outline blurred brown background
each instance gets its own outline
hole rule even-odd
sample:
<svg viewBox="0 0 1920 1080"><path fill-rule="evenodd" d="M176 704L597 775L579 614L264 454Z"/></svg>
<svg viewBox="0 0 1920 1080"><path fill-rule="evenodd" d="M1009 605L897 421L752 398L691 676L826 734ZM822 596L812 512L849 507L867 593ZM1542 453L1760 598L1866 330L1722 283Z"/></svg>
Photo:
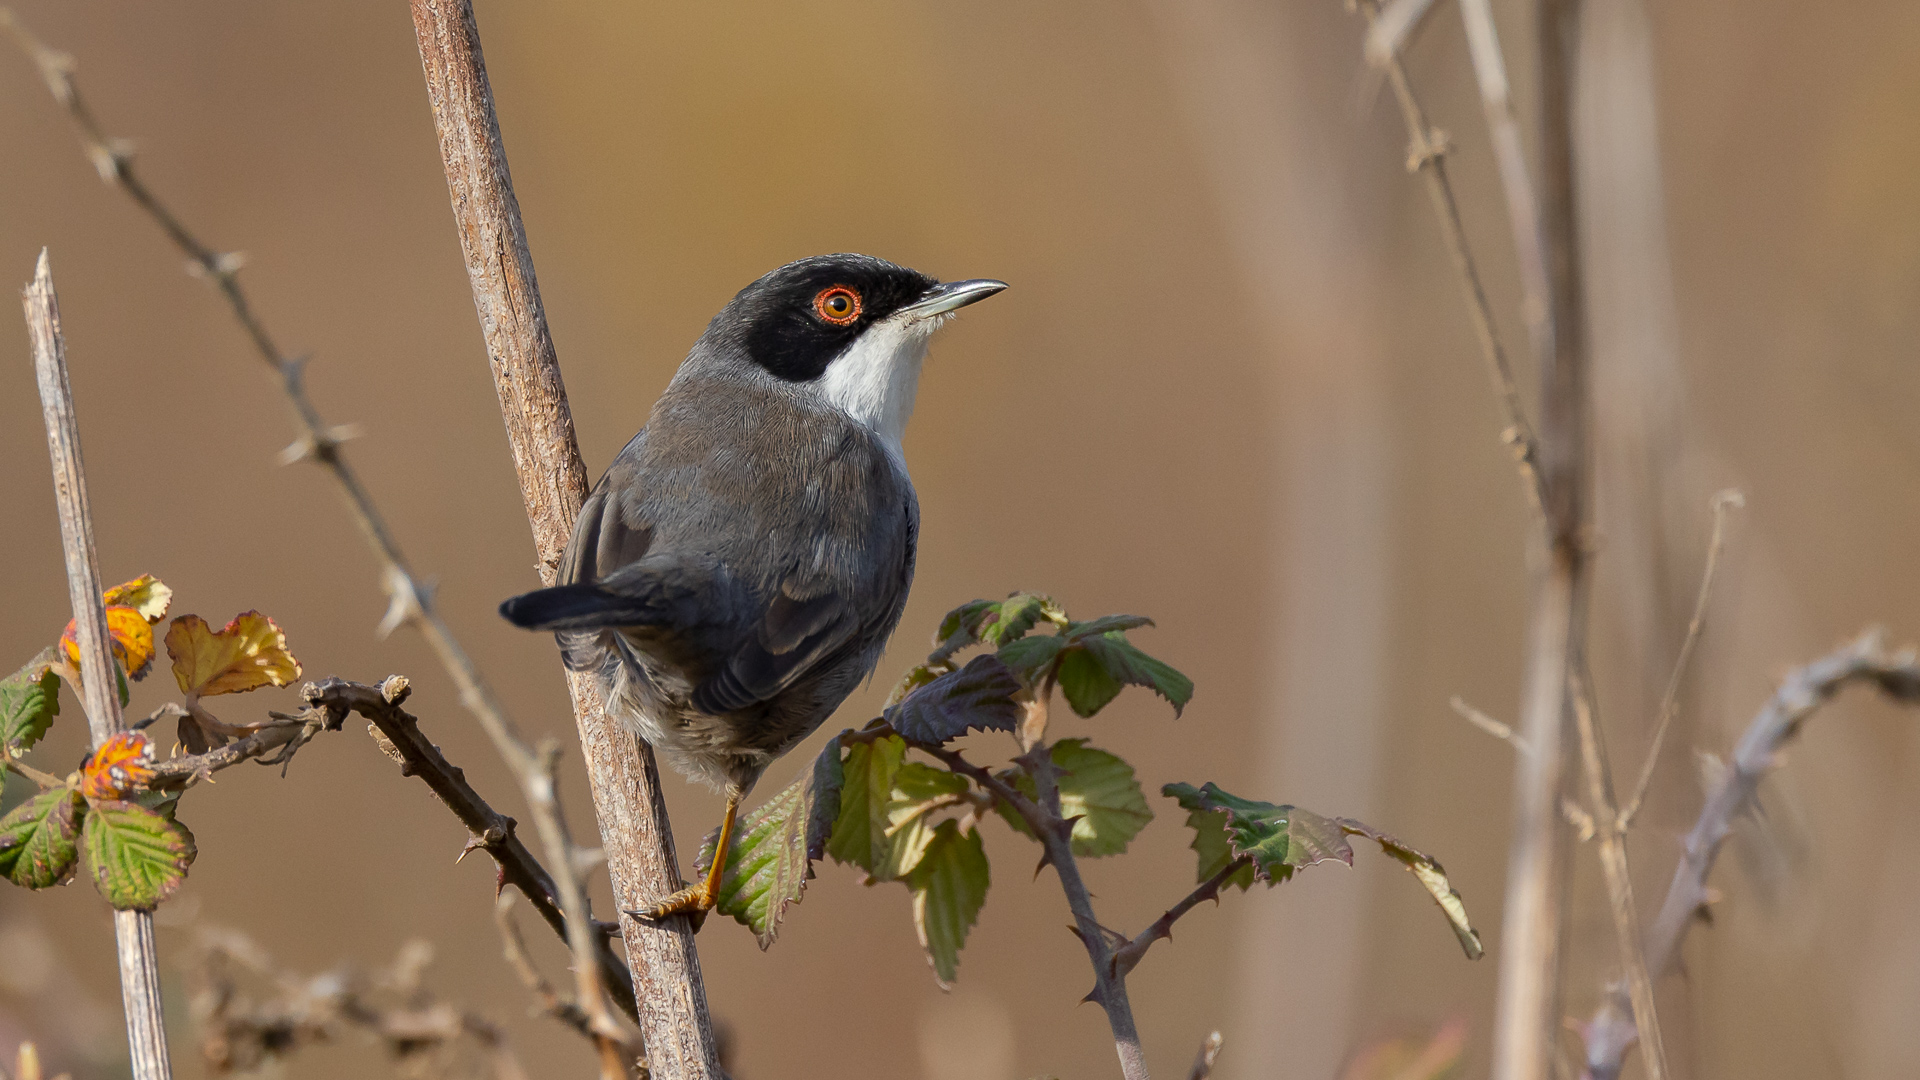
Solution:
<svg viewBox="0 0 1920 1080"><path fill-rule="evenodd" d="M1442 856L1490 944L1498 943L1511 755L1448 711L1453 693L1506 717L1515 703L1524 591L1523 506L1425 197L1402 170L1404 134L1358 65L1360 25L1333 0L640 5L591 1L479 8L504 134L589 467L598 471L631 433L711 314L738 288L780 262L821 251L864 250L946 277L1000 276L1014 289L962 318L936 347L907 446L925 513L919 582L883 674L842 715L858 723L953 603L1038 587L1084 614L1137 610L1161 623L1139 640L1195 677L1200 692L1182 721L1151 699L1124 699L1087 733L1136 762L1149 789L1181 779L1366 818ZM1692 752L1726 746L1784 670L1871 621L1920 635L1920 584L1908 570L1920 514L1920 367L1920 9L1911 4L1592 0L1587 223L1602 451L1596 661L1617 768L1636 766L1698 575L1711 492L1746 490L1682 726L1632 848L1643 906L1656 903L1698 799ZM81 83L110 131L137 139L144 174L213 243L248 252L247 283L285 348L314 353L309 382L326 415L368 432L349 451L464 639L527 729L571 731L553 647L498 620L494 604L533 583L530 548L452 228L407 13L401 3L28 3L19 16L78 61ZM372 638L384 604L363 544L319 473L273 463L292 432L283 401L212 294L121 195L101 187L29 64L0 49L0 265L22 282L49 244L62 300L106 577L156 573L215 624L250 606L277 618L310 677L410 675L428 732L510 813L513 786L415 637ZM1904 1077L1920 1072L1920 858L1914 719L1859 698L1822 715L1767 792L1767 833L1746 832L1716 877L1729 899L1663 992L1677 1065L1689 1077ZM699 937L712 1005L737 1033L740 1078L1111 1076L1113 1052L1051 874L1029 880L1030 848L988 824L996 880L952 994L938 992L916 946L904 889L863 887L827 864L770 953L730 922ZM528 1006L498 955L484 859L453 866L462 832L352 726L304 750L289 774L239 770L186 801L202 852L160 943L177 963L195 922L241 928L296 971L383 964L411 936L434 943L433 986L505 1023L536 1076L587 1075L586 1049ZM1134 975L1133 998L1154 1067L1177 1076L1209 1029L1225 1032L1219 1077L1332 1077L1355 1046L1464 1015L1473 1027L1469 1071L1484 1069L1495 965L1465 963L1430 904L1396 867L1364 851L1357 863L1194 912ZM107 909L86 887L0 894L0 1051L32 1034L61 1068L112 1076L120 1030ZM25 334L5 346L2 657L27 657L60 631L67 603ZM1454 134L1466 213L1517 352L1524 352L1508 240L1456 12L1440 8L1410 59L1437 122ZM1178 812L1155 795L1160 817L1125 858L1088 867L1107 922L1134 931L1185 890L1193 866ZM1567 1005L1584 1014L1604 973L1610 934L1585 851ZM350 1044L303 1052L284 1076L380 1075L378 1055ZM717 800L669 780L682 851L717 818ZM1526 101L1524 8L1496 4ZM179 977L171 980L178 1067L198 1076ZM82 727L70 702L45 760L78 760ZM295 700L271 690L229 703L236 716ZM142 713L173 690L164 671L135 692ZM576 771L567 793L585 832L586 798Z"/></svg>

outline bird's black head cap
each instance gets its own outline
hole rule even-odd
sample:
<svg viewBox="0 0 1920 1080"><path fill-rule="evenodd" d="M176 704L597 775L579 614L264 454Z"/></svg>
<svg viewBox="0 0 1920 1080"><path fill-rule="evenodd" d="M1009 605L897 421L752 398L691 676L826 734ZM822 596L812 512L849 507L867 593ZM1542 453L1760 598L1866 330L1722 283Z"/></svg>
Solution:
<svg viewBox="0 0 1920 1080"><path fill-rule="evenodd" d="M775 376L794 383L820 378L831 361L873 324L926 297L940 283L932 277L871 256L844 253L811 257L781 266L743 289L711 322L705 339L741 347L752 361Z"/></svg>

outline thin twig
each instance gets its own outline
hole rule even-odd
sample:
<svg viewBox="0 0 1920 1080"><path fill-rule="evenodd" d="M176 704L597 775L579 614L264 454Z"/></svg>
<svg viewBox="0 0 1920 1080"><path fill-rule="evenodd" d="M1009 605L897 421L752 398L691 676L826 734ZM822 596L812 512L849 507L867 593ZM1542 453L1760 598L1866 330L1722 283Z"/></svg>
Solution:
<svg viewBox="0 0 1920 1080"><path fill-rule="evenodd" d="M1382 0L1378 9L1378 16L1371 21L1364 48L1364 53L1369 63L1378 68L1383 68L1389 59L1401 55L1434 6L1434 0Z"/></svg>
<svg viewBox="0 0 1920 1080"><path fill-rule="evenodd" d="M81 691L94 747L127 729L116 690L118 673L112 659L75 408L72 397L59 312L47 250L41 250L33 280L25 289L23 299L46 430L72 608L80 654ZM171 1080L151 911L116 911L114 920L130 1056L135 1080Z"/></svg>
<svg viewBox="0 0 1920 1080"><path fill-rule="evenodd" d="M1448 253L1460 279L1476 338L1505 423L1503 439L1511 448L1530 505L1538 515L1547 504L1546 491L1539 472L1537 439L1527 416L1509 359L1499 339L1491 305L1468 241L1444 157L1450 148L1446 136L1429 123L1397 53L1388 53L1382 63L1410 136L1408 168L1423 175ZM1371 28L1378 23L1379 5L1366 0L1358 6Z"/></svg>
<svg viewBox="0 0 1920 1080"><path fill-rule="evenodd" d="M33 783L43 791L65 786L66 781L60 777L47 773L28 765L0 749L0 767L14 772Z"/></svg>
<svg viewBox="0 0 1920 1080"><path fill-rule="evenodd" d="M1655 1004L1653 986L1641 947L1642 935L1629 872L1624 832L1617 808L1604 746L1594 716L1590 685L1579 672L1570 672L1571 691L1583 766L1616 938L1635 1024L1641 1035L1642 1054L1649 1080L1664 1080L1668 1073L1663 1037Z"/></svg>
<svg viewBox="0 0 1920 1080"><path fill-rule="evenodd" d="M1537 355L1548 349L1549 282L1546 243L1542 230L1538 202L1532 185L1490 0L1460 0L1460 8L1504 194L1520 273L1523 318Z"/></svg>
<svg viewBox="0 0 1920 1080"><path fill-rule="evenodd" d="M1620 813L1620 829L1627 830L1638 813L1651 783L1666 736L1677 713L1679 696L1696 645L1703 632L1704 620L1724 543L1725 526L1731 509L1745 507L1744 496L1738 490L1728 489L1715 494L1711 503L1713 521L1702 579L1687 630L1661 703L1656 728L1632 797Z"/></svg>
<svg viewBox="0 0 1920 1080"><path fill-rule="evenodd" d="M1219 901L1219 890L1232 876L1252 863L1252 856L1242 856L1230 861L1217 872L1201 883L1183 899L1171 907L1143 931L1114 950L1111 963L1118 974L1124 976L1132 970L1156 941L1171 938L1171 929L1174 923L1191 909L1206 900Z"/></svg>
<svg viewBox="0 0 1920 1080"><path fill-rule="evenodd" d="M541 581L550 584L589 487L510 174L470 0L411 0L410 7L451 203L502 415L535 545ZM679 887L680 877L658 771L651 749L609 718L590 675L569 671L568 681L615 901L628 914ZM650 1061L656 1073L690 1080L709 1080L722 1072L689 918L646 921L627 915L622 934L639 996L646 1004L639 1012ZM595 993L583 982L580 1005L599 1023Z"/></svg>
<svg viewBox="0 0 1920 1080"><path fill-rule="evenodd" d="M1222 1034L1218 1031L1214 1031L1204 1040L1188 1073L1187 1080L1209 1080L1223 1044Z"/></svg>
<svg viewBox="0 0 1920 1080"><path fill-rule="evenodd" d="M310 460L321 465L338 484L357 523L379 561L390 605L380 625L383 634L405 623L421 631L459 689L461 699L510 764L532 802L550 783L499 699L435 608L431 588L412 572L370 494L342 455L341 444L355 429L326 424L304 388L305 357L291 357L280 350L252 308L238 278L242 258L218 252L192 234L138 177L126 142L108 137L81 97L72 75L72 59L47 47L26 31L10 13L0 8L0 20L35 62L54 97L66 110L103 180L120 188L153 219L189 259L191 268L215 284L262 359L275 371L300 423L301 435L282 457L287 462ZM555 866L562 900L576 900L567 910L582 931L568 936L576 945L593 936L592 922L578 878L576 853L570 849L547 852ZM617 1023L604 1010L604 992L589 995L597 1026L608 1040L623 1039ZM533 811L544 838L567 836L564 820L546 827L545 816L559 812L550 798L546 808ZM599 984L601 965L584 952L575 967L581 978Z"/></svg>
<svg viewBox="0 0 1920 1080"><path fill-rule="evenodd" d="M1711 897L1706 880L1735 819L1752 805L1761 780L1778 761L1780 749L1822 705L1851 683L1869 683L1900 704L1920 705L1920 660L1911 649L1888 655L1880 631L1870 630L1834 652L1790 673L1748 726L1734 750L1729 766L1709 795L1684 844L1683 853L1658 915L1646 932L1644 952L1647 969L1655 978L1678 967L1684 937ZM1591 1021L1582 1029L1588 1051L1588 1068L1593 1080L1613 1080L1619 1075L1627 1048L1635 1040L1630 1013L1614 999L1625 995L1617 987Z"/></svg>
<svg viewBox="0 0 1920 1080"><path fill-rule="evenodd" d="M1516 751L1527 753L1526 743L1513 730L1511 726L1497 720L1457 696L1450 698L1450 706L1456 713L1488 734L1510 744Z"/></svg>
<svg viewBox="0 0 1920 1080"><path fill-rule="evenodd" d="M286 765L297 751L322 730L338 730L338 721L323 710L310 708L297 715L272 713L273 719L242 738L202 754L180 756L153 763L153 776L144 786L151 790L183 789L220 771L250 760L259 760L268 765Z"/></svg>
<svg viewBox="0 0 1920 1080"><path fill-rule="evenodd" d="M191 1013L198 1031L200 1056L214 1075L253 1074L270 1069L304 1046L344 1042L349 1034L362 1032L379 1041L395 1062L397 1074L417 1078L488 1075L466 1066L464 1050L471 1046L487 1060L493 1080L526 1080L527 1076L499 1027L484 1016L438 997L423 982L432 957L432 948L419 939L404 943L390 966L363 975L345 967L309 975L277 967L259 946L241 932L202 926L195 933Z"/></svg>

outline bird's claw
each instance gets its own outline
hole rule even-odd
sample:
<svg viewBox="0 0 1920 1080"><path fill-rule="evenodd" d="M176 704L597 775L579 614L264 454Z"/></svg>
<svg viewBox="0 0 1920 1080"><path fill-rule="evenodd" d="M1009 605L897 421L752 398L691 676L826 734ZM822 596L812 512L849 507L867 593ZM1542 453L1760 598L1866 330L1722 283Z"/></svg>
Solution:
<svg viewBox="0 0 1920 1080"><path fill-rule="evenodd" d="M688 914L696 917L696 922L715 906L716 900L704 883L686 887L650 905L628 913L635 917L658 921L675 914Z"/></svg>

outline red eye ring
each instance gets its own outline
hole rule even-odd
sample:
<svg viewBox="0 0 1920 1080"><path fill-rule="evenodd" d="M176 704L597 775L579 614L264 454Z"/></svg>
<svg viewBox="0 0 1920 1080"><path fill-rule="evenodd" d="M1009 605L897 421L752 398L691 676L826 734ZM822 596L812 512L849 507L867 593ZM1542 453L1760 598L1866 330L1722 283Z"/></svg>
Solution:
<svg viewBox="0 0 1920 1080"><path fill-rule="evenodd" d="M861 316L863 306L860 294L852 288L844 285L835 285L820 292L814 299L814 309L821 319L832 325L839 326L849 326Z"/></svg>

